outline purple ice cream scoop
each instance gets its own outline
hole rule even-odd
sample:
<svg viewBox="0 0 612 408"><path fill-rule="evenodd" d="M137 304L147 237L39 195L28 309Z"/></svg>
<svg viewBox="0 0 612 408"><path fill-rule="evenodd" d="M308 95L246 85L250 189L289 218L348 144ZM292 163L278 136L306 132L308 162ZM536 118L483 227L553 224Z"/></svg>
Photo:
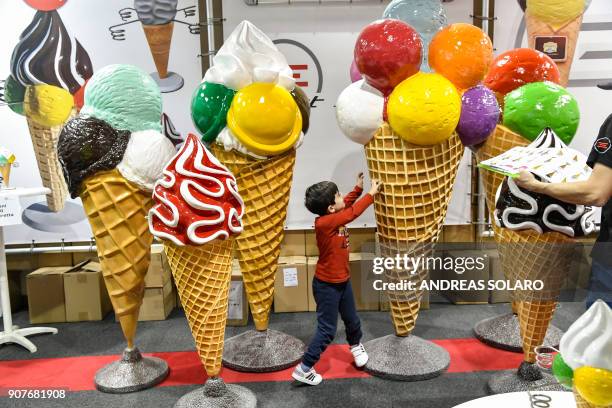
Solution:
<svg viewBox="0 0 612 408"><path fill-rule="evenodd" d="M493 131L498 123L500 112L499 105L494 93L484 85L478 85L467 90L462 97L462 107L460 119L457 129L459 135L462 142L465 146L473 146L484 142Z"/></svg>

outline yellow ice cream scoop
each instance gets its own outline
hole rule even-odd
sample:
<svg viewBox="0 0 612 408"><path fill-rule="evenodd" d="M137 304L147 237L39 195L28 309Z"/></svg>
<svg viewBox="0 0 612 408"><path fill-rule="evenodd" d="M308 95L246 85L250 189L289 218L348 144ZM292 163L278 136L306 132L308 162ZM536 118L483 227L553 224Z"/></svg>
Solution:
<svg viewBox="0 0 612 408"><path fill-rule="evenodd" d="M588 366L583 366L574 371L574 385L584 400L595 406L607 407L612 405L612 371L601 368L597 368Z"/></svg>
<svg viewBox="0 0 612 408"><path fill-rule="evenodd" d="M586 5L585 0L527 0L527 7L526 12L530 15L551 26L553 29L558 30L583 13Z"/></svg>
<svg viewBox="0 0 612 408"><path fill-rule="evenodd" d="M40 84L41 85L27 86L24 101L24 108L26 116L42 126L50 127L63 124L68 118L74 106L74 100L72 95L67 91L62 88L50 85Z"/></svg>
<svg viewBox="0 0 612 408"><path fill-rule="evenodd" d="M267 156L279 155L293 147L300 137L302 126L302 118L299 108L291 94L285 89L272 83L253 83L239 90L234 97L227 116L227 125L234 135L248 150L260 155Z"/></svg>
<svg viewBox="0 0 612 408"><path fill-rule="evenodd" d="M387 107L387 114L389 123L394 131L401 137L408 142L419 145L432 145L441 143L450 138L454 132L459 121L461 109L461 97L453 84L443 76L435 73L425 73L421 72L401 82L390 95Z"/></svg>

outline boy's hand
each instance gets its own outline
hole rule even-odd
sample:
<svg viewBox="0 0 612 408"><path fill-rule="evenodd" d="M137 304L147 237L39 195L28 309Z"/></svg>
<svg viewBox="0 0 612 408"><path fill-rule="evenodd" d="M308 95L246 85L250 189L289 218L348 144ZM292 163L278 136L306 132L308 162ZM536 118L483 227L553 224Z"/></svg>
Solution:
<svg viewBox="0 0 612 408"><path fill-rule="evenodd" d="M373 179L371 182L371 188L369 192L369 194L373 196L377 194L379 191L382 185L383 184L379 181L381 180Z"/></svg>
<svg viewBox="0 0 612 408"><path fill-rule="evenodd" d="M364 179L364 174L363 172L359 172L357 176L357 181L356 185L362 189L363 189Z"/></svg>

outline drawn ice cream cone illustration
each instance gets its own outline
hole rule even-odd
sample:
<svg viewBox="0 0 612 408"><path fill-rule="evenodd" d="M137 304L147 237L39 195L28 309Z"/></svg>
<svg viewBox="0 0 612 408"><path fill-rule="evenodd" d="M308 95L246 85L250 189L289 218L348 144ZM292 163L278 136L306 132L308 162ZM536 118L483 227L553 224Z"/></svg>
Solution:
<svg viewBox="0 0 612 408"><path fill-rule="evenodd" d="M11 75L5 83L12 88L7 101L13 110L26 116L39 170L43 185L52 191L47 197L47 208L56 213L63 209L68 192L57 157L57 146L59 135L64 125L76 112L79 107L75 97L93 73L89 56L81 44L66 28L58 12L54 11L37 11L30 25L23 31L11 57Z"/></svg>
<svg viewBox="0 0 612 408"><path fill-rule="evenodd" d="M560 85L568 86L571 68L574 57L583 19L583 14L587 5L585 0L528 0L525 12L529 47L538 49L553 57L556 61L561 75Z"/></svg>
<svg viewBox="0 0 612 408"><path fill-rule="evenodd" d="M134 7L143 29L152 56L157 70L157 75L153 77L158 83L162 89L162 91L166 91L166 87L170 86L170 82L178 82L171 87L179 87L168 91L173 91L181 87L183 82L181 77L176 74L168 72L168 66L174 28L174 20L176 16L178 0L134 0Z"/></svg>

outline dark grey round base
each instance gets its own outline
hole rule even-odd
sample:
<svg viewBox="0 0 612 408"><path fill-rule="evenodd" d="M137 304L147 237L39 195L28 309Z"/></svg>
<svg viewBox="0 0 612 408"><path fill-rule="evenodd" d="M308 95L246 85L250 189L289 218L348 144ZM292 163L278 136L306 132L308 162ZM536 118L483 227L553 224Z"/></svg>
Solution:
<svg viewBox="0 0 612 408"><path fill-rule="evenodd" d="M369 360L365 367L366 371L376 376L387 379L403 381L418 381L430 379L439 376L450 366L450 355L445 349L433 343L415 336L400 337L393 334L366 342L364 346L369 356Z"/></svg>
<svg viewBox="0 0 612 408"><path fill-rule="evenodd" d="M495 375L488 381L488 389L490 393L495 394L509 393L514 392L537 391L567 391L552 375L542 372L543 378L535 381L527 381L519 377L516 370L510 370Z"/></svg>
<svg viewBox="0 0 612 408"><path fill-rule="evenodd" d="M178 402L174 405L174 408L255 408L257 404L256 396L248 389L238 385L226 384L219 378L208 379L205 386L189 393L180 398Z"/></svg>
<svg viewBox="0 0 612 408"><path fill-rule="evenodd" d="M483 320L476 324L473 330L477 339L490 346L500 349L515 352L523 352L522 345L522 339L520 333L519 320L516 315L511 313ZM550 324L544 342L545 345L557 348L564 332Z"/></svg>
<svg viewBox="0 0 612 408"><path fill-rule="evenodd" d="M30 205L22 212L22 222L32 228L41 231L55 233L60 233L69 232L73 229L72 225L80 222L86 219L86 215L82 206L71 202L66 202L64 208L59 212L53 212L47 207L46 203L39 202Z"/></svg>
<svg viewBox="0 0 612 408"><path fill-rule="evenodd" d="M184 85L184 81L183 77L176 73L172 72L168 72L168 76L164 78L160 78L158 73L155 72L150 74L150 75L158 85L162 93L169 93L177 91L181 89Z"/></svg>
<svg viewBox="0 0 612 408"><path fill-rule="evenodd" d="M271 329L263 331L250 330L225 341L223 356L223 365L236 371L249 372L269 372L282 370L297 364L302 358L305 348L305 344L300 340L287 334Z"/></svg>
<svg viewBox="0 0 612 408"><path fill-rule="evenodd" d="M112 363L104 367L97 372L95 378L96 387L99 391L116 394L133 392L153 387L164 380L169 375L169 369L167 364L164 360L154 357L142 357L137 348L130 350L126 349L121 360Z"/></svg>

